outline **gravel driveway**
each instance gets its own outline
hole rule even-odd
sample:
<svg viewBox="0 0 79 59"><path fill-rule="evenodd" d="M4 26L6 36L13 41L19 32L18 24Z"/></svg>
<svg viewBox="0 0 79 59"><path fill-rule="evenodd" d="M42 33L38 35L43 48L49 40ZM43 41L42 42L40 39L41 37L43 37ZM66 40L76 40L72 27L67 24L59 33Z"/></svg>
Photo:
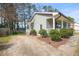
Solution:
<svg viewBox="0 0 79 59"><path fill-rule="evenodd" d="M60 46L58 49L63 51L65 54L63 55L70 56L74 56L75 54L76 47L79 41L79 35L75 35L77 36L72 36L66 44Z"/></svg>
<svg viewBox="0 0 79 59"><path fill-rule="evenodd" d="M60 54L60 56L65 55L74 55L75 47L74 47L77 40L78 42L79 37L77 36L78 37L74 36L70 38L70 39L66 44L62 45L58 48L53 47L50 45L46 43L35 38L35 37L23 35L17 35L19 36L14 36L12 37L12 41L10 42L11 44L10 43L9 47L4 48L6 49L0 50L0 55L7 56L51 56L51 55L55 56L59 56Z"/></svg>

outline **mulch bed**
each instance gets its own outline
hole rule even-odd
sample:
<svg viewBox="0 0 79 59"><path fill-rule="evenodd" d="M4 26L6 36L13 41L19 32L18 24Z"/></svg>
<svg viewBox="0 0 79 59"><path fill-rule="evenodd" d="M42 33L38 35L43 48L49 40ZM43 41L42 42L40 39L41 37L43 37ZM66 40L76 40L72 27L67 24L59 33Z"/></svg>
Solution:
<svg viewBox="0 0 79 59"><path fill-rule="evenodd" d="M57 48L61 45L65 44L68 40L68 38L62 38L61 41L56 42L51 40L51 39L47 37L48 38L37 37L38 39L43 41L47 43L56 48Z"/></svg>
<svg viewBox="0 0 79 59"><path fill-rule="evenodd" d="M52 41L49 37L43 38L41 36L32 36L32 35L30 37L34 39L39 39L39 40L43 41L51 45L52 46L56 48L58 48L60 45L64 45L69 40L69 38L61 38L61 41L57 41L57 42L56 41ZM29 35L28 35L29 36Z"/></svg>

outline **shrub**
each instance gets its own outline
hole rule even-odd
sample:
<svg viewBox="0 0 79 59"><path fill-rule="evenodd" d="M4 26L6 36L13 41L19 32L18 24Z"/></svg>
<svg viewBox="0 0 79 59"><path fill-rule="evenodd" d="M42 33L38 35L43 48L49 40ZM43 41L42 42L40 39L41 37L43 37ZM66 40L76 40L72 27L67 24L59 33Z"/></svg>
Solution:
<svg viewBox="0 0 79 59"><path fill-rule="evenodd" d="M23 31L21 31L17 30L19 31L14 31L13 30L12 35L24 34L26 33Z"/></svg>
<svg viewBox="0 0 79 59"><path fill-rule="evenodd" d="M54 41L60 41L61 40L61 36L59 31L57 30L51 29L49 32L49 37Z"/></svg>
<svg viewBox="0 0 79 59"><path fill-rule="evenodd" d="M68 34L69 36L73 36L73 34L74 30L72 29L68 29Z"/></svg>
<svg viewBox="0 0 79 59"><path fill-rule="evenodd" d="M32 29L30 32L30 35L37 35L37 34L36 30Z"/></svg>
<svg viewBox="0 0 79 59"><path fill-rule="evenodd" d="M45 29L41 29L39 32L39 34L43 37L47 37L48 35L46 30Z"/></svg>
<svg viewBox="0 0 79 59"><path fill-rule="evenodd" d="M60 29L60 33L62 38L68 38L69 36L69 30L67 29Z"/></svg>
<svg viewBox="0 0 79 59"><path fill-rule="evenodd" d="M11 34L15 35L20 34L18 33L20 32L16 31Z"/></svg>

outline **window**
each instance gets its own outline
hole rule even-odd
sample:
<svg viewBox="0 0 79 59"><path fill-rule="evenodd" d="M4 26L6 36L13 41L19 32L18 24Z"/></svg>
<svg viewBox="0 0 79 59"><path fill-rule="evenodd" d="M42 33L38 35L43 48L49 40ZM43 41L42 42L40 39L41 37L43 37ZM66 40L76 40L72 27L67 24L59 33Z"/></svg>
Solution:
<svg viewBox="0 0 79 59"><path fill-rule="evenodd" d="M40 29L42 29L42 25L40 25Z"/></svg>
<svg viewBox="0 0 79 59"><path fill-rule="evenodd" d="M31 29L33 29L34 25L34 23L31 23Z"/></svg>

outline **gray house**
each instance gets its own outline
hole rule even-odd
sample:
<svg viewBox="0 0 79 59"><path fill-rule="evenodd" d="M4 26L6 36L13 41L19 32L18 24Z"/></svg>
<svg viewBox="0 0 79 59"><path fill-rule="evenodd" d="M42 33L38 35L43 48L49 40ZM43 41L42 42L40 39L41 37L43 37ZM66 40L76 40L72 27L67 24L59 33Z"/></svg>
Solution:
<svg viewBox="0 0 79 59"><path fill-rule="evenodd" d="M42 28L48 31L51 29L55 29L66 28L73 28L74 27L74 23L68 20L68 18L61 13L59 12L35 12L30 20L31 21L26 22L29 24L27 24L28 28L27 28L26 32L30 32L31 29L35 29L37 32L38 33L41 28Z"/></svg>

